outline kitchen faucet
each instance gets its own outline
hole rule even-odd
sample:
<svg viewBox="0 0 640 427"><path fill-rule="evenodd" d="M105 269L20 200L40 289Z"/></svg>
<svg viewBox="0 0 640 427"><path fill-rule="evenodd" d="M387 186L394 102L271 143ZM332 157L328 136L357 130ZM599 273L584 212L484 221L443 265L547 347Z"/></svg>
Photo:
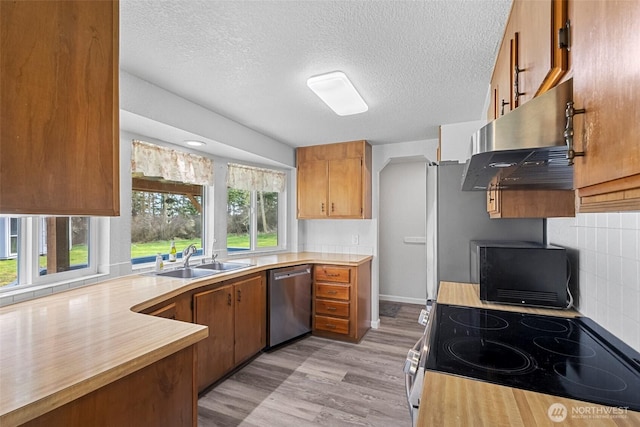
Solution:
<svg viewBox="0 0 640 427"><path fill-rule="evenodd" d="M183 250L184 268L189 268L189 260L192 255L196 253L197 249L196 245L195 244L191 244L188 246Z"/></svg>

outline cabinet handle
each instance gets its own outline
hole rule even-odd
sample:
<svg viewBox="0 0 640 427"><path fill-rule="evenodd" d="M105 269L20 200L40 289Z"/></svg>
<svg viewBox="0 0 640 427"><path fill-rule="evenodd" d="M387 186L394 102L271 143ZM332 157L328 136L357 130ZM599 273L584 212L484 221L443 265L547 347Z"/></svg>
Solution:
<svg viewBox="0 0 640 427"><path fill-rule="evenodd" d="M523 69L522 69L516 64L514 68L514 96L516 100L521 96L525 94L524 92L520 92L519 89L519 73L527 70ZM517 101L516 104L517 106Z"/></svg>
<svg viewBox="0 0 640 427"><path fill-rule="evenodd" d="M573 122L573 118L575 114L583 114L587 111L584 109L574 109L573 105L574 105L573 101L568 101L565 109L566 123L564 134L565 141L568 149L566 156L569 166L574 165L574 158L576 157L585 156L585 151L576 152L574 149L574 144L573 140L574 134Z"/></svg>
<svg viewBox="0 0 640 427"><path fill-rule="evenodd" d="M330 307L332 306L326 308L328 309L326 310L331 311L335 311L338 309L335 307Z"/></svg>
<svg viewBox="0 0 640 427"><path fill-rule="evenodd" d="M327 294L333 295L337 294L337 291L331 290L326 292L329 293Z"/></svg>
<svg viewBox="0 0 640 427"><path fill-rule="evenodd" d="M505 106L510 104L511 103L507 102L503 99L501 101L501 112L500 114L501 116L504 115L504 108Z"/></svg>
<svg viewBox="0 0 640 427"><path fill-rule="evenodd" d="M326 324L325 326L330 329L335 329L336 327L336 325L330 324Z"/></svg>
<svg viewBox="0 0 640 427"><path fill-rule="evenodd" d="M331 204L331 212L333 213L335 211L335 207L333 201Z"/></svg>
<svg viewBox="0 0 640 427"><path fill-rule="evenodd" d="M324 203L325 202L321 203L321 212L323 213L325 212L325 208Z"/></svg>
<svg viewBox="0 0 640 427"><path fill-rule="evenodd" d="M240 302L241 300L241 290L238 290L237 293L237 301Z"/></svg>
<svg viewBox="0 0 640 427"><path fill-rule="evenodd" d="M232 300L231 293L228 293L228 297L227 302L230 307L232 303Z"/></svg>

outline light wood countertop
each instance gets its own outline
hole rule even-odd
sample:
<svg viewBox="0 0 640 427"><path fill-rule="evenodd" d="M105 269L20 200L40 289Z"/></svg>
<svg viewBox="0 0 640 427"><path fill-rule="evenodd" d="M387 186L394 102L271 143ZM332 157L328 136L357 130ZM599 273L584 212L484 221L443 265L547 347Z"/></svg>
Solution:
<svg viewBox="0 0 640 427"><path fill-rule="evenodd" d="M488 383L481 381L428 370L425 374L417 425L422 426L485 426L489 427L536 426L553 426L557 425L578 426L594 425L601 426L640 426L640 413L616 408L611 408L587 402ZM439 288L437 302L446 304L467 306L538 314L573 317L579 315L577 311L534 308L495 304L487 304L480 301L478 285L463 283L442 282ZM554 404L563 404L569 414L562 422L554 423L548 415L549 407ZM604 411L597 414L597 410Z"/></svg>
<svg viewBox="0 0 640 427"><path fill-rule="evenodd" d="M207 285L268 269L306 263L328 263L342 265L359 265L371 260L372 256L312 253L288 253L233 259L233 261L251 263L252 267L192 280L135 274L0 308L0 426L12 426L25 422L138 370L199 341L208 335L207 327L199 325L145 315L137 312L185 292Z"/></svg>

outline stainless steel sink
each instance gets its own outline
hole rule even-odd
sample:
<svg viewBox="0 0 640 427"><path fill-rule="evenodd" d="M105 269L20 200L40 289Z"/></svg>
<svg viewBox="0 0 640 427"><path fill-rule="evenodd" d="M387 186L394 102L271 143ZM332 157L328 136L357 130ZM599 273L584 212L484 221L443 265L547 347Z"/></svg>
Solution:
<svg viewBox="0 0 640 427"><path fill-rule="evenodd" d="M217 271L219 272L239 269L249 267L252 265L246 263L224 262L220 262L216 261L211 263L197 265L193 265L195 269L200 269L212 271Z"/></svg>
<svg viewBox="0 0 640 427"><path fill-rule="evenodd" d="M210 270L190 268L179 268L177 269L160 273L156 273L157 276L173 277L178 278L196 278L208 276L216 274L216 271Z"/></svg>

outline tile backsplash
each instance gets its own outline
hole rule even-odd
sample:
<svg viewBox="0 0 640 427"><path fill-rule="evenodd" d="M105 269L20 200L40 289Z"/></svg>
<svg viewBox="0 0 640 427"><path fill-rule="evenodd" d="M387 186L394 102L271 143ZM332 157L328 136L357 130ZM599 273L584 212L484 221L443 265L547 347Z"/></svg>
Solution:
<svg viewBox="0 0 640 427"><path fill-rule="evenodd" d="M619 213L578 214L575 218L549 219L547 223L548 243L578 250L577 267L573 266L578 285L577 308L584 315L593 319L636 350L640 350L640 212L625 212Z"/></svg>

